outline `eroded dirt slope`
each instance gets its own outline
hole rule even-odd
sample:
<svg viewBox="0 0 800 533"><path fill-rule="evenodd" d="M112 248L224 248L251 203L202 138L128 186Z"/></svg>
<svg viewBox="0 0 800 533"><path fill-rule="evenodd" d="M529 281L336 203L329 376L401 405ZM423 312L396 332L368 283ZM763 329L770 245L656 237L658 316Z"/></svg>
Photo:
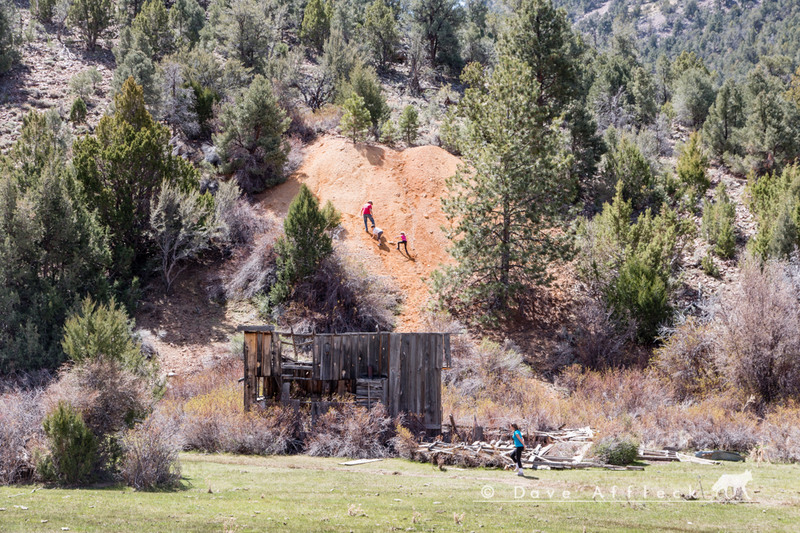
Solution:
<svg viewBox="0 0 800 533"><path fill-rule="evenodd" d="M383 146L355 144L345 138L325 136L305 148L305 162L286 183L263 194L262 207L280 217L284 216L301 183L305 183L322 202L331 200L343 215L340 245L360 259L366 266L377 274L390 276L405 300L396 326L399 331L420 330L421 326L421 312L428 300L428 288L425 281L436 268L450 260L446 250L448 242L441 228L447 222L442 212L440 199L445 190L445 180L457 170L461 160L436 146L425 146L396 151ZM369 200L373 201L375 222L385 232L381 247L365 230L359 209ZM395 249L395 244L401 231L405 231L409 241L409 257Z"/></svg>

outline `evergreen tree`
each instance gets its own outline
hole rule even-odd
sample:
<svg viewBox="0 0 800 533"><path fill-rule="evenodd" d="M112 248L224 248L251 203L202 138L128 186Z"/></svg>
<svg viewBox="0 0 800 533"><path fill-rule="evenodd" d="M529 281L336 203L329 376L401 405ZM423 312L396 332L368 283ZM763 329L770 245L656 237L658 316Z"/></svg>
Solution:
<svg viewBox="0 0 800 533"><path fill-rule="evenodd" d="M650 201L655 181L651 166L639 148L628 135L623 135L617 141L613 136L609 135L610 150L603 156L600 166L601 183L599 189L593 192L598 205L610 199L615 187L621 186L622 197L632 205L634 209L639 210L645 207Z"/></svg>
<svg viewBox="0 0 800 533"><path fill-rule="evenodd" d="M701 136L699 132L695 132L690 135L688 143L683 146L677 163L676 170L679 179L691 189L696 197L702 197L710 185L710 181L707 175L708 160L702 149Z"/></svg>
<svg viewBox="0 0 800 533"><path fill-rule="evenodd" d="M649 343L654 340L661 325L668 322L671 312L669 297L675 285L669 281L680 264L681 250L693 227L693 220L679 219L676 212L665 207L656 216L648 207L634 221L632 202L624 200L620 181L613 202L604 204L602 212L591 220L582 221L577 230L578 259L576 264L579 279L588 286L591 294L605 302L618 323L629 326L635 325L639 342Z"/></svg>
<svg viewBox="0 0 800 533"><path fill-rule="evenodd" d="M785 168L783 172L767 174L748 184L750 196L750 208L755 215L758 222L758 232L749 244L756 255L764 260L770 257L787 258L800 244L800 176L800 168L796 163Z"/></svg>
<svg viewBox="0 0 800 533"><path fill-rule="evenodd" d="M703 127L703 139L715 157L720 158L727 152L734 152L736 148L735 132L744 125L744 107L741 92L733 81L727 79L718 92L714 103L709 110L709 114Z"/></svg>
<svg viewBox="0 0 800 533"><path fill-rule="evenodd" d="M704 202L702 225L703 234L707 240L713 247L714 253L724 259L731 259L735 252L735 206L729 197L725 185L721 184L718 188L715 203Z"/></svg>
<svg viewBox="0 0 800 533"><path fill-rule="evenodd" d="M760 65L749 74L746 84L746 117L742 135L744 150L758 162L758 173L771 170L795 159L800 153L800 111L794 103L787 100L782 80L771 74L765 65Z"/></svg>
<svg viewBox="0 0 800 533"><path fill-rule="evenodd" d="M14 20L14 4L9 0L0 0L0 74L2 74L11 68L11 67L19 58L19 54L17 50L17 35Z"/></svg>
<svg viewBox="0 0 800 533"><path fill-rule="evenodd" d="M91 211L83 203L77 185L66 169L66 148L62 139L61 126L53 121L53 117L32 112L24 121L18 140L9 152L7 161L0 160L0 232L4 237L0 242L0 337L0 374L21 370L56 367L65 359L58 342L62 326L71 308L86 294L104 296L109 288L106 278L110 260L106 234Z"/></svg>
<svg viewBox="0 0 800 533"><path fill-rule="evenodd" d="M118 93L129 78L133 78L134 82L142 88L145 101L150 110L154 112L160 108L161 85L148 38L140 31L135 31L129 28L125 28L121 32L119 41L114 49L114 53L117 63L112 82L112 88Z"/></svg>
<svg viewBox="0 0 800 533"><path fill-rule="evenodd" d="M88 49L94 52L98 39L110 25L112 21L112 5L111 0L74 0L71 5L69 13L69 20L75 26L82 35Z"/></svg>
<svg viewBox="0 0 800 533"><path fill-rule="evenodd" d="M190 188L196 186L198 177L192 165L180 157L171 155L168 129L154 121L145 108L142 88L129 78L115 97L113 114L102 117L94 137L88 136L75 143L73 162L77 178L81 183L89 206L98 213L101 221L109 230L113 238L115 270L127 280L133 263L142 259L149 246L146 234L150 218L150 201L164 183Z"/></svg>
<svg viewBox="0 0 800 533"><path fill-rule="evenodd" d="M575 160L571 173L574 181L592 176L604 150L603 144L596 131L596 124L587 110L587 100L590 83L587 73L588 51L577 33L573 31L564 11L555 8L550 0L524 0L511 18L508 30L502 37L498 46L500 52L523 62L530 67L539 85L536 103L545 112L548 121L564 115L570 132L570 147Z"/></svg>
<svg viewBox="0 0 800 533"><path fill-rule="evenodd" d="M71 361L79 364L95 360L102 357L118 362L132 371L139 373L145 368L146 362L139 344L133 340L134 323L125 310L112 299L107 304L94 301L91 297L85 297L81 303L80 309L67 320L64 325L61 346Z"/></svg>
<svg viewBox="0 0 800 533"><path fill-rule="evenodd" d="M222 12L216 24L209 14L209 22L213 29L218 35L218 40L225 43L225 47L232 53L237 55L242 64L248 68L262 68L271 59L280 40L279 33L283 24L281 19L283 11L275 1L243 0L231 0L229 4L223 2L220 8Z"/></svg>
<svg viewBox="0 0 800 533"><path fill-rule="evenodd" d="M412 0L410 7L410 17L413 24L421 34L425 42L427 60L432 68L444 63L454 67L459 63L456 34L463 19L463 10L457 0Z"/></svg>
<svg viewBox="0 0 800 533"><path fill-rule="evenodd" d="M319 203L304 183L290 205L284 223L284 235L276 242L278 280L270 291L270 301L275 305L290 298L294 284L304 279L315 272L324 258L332 253L332 241L327 232L329 221L319 207Z"/></svg>
<svg viewBox="0 0 800 533"><path fill-rule="evenodd" d="M353 93L343 104L344 113L340 122L340 128L342 132L349 136L354 143L358 142L364 138L370 123L370 112L366 107L363 98L357 94Z"/></svg>
<svg viewBox="0 0 800 533"><path fill-rule="evenodd" d="M304 14L300 36L303 41L320 52L322 52L324 43L330 33L331 21L331 4L323 0L310 0L306 5Z"/></svg>
<svg viewBox="0 0 800 533"><path fill-rule="evenodd" d="M388 117L390 111L383 94L380 82L373 68L364 65L358 62L349 74L349 89L347 92L355 94L362 98L365 106L369 113L371 123L375 128Z"/></svg>
<svg viewBox="0 0 800 533"><path fill-rule="evenodd" d="M177 42L188 42L194 44L199 40L200 33L205 23L205 13L202 7L198 4L197 0L176 0L169 11L169 22Z"/></svg>
<svg viewBox="0 0 800 533"><path fill-rule="evenodd" d="M404 109L399 119L399 128L408 146L410 146L418 136L419 121L418 120L418 113L416 109L413 105L407 105Z"/></svg>
<svg viewBox="0 0 800 533"><path fill-rule="evenodd" d="M274 94L270 82L261 75L257 75L251 84L236 100L225 105L222 109L219 117L221 132L215 136L215 143L219 149L220 156L224 162L224 172L234 173L241 190L250 193L258 192L283 180L283 166L287 159L288 147L282 138L290 123Z"/></svg>
<svg viewBox="0 0 800 533"><path fill-rule="evenodd" d="M374 59L378 64L380 68L384 68L388 63L392 62L399 39L394 11L382 0L376 0L366 8L363 30L365 38Z"/></svg>
<svg viewBox="0 0 800 533"><path fill-rule="evenodd" d="M503 56L493 74L475 73L460 105L467 122L466 133L461 141L465 166L447 181L448 195L442 200L444 212L453 225L447 234L452 243L451 252L458 265L447 268L435 277L434 288L446 303L457 309L464 309L476 304L486 309L501 313L518 304L525 288L548 282L547 265L561 257L565 250L553 232L547 231L557 224L560 211L570 191L564 177L571 160L563 151L564 141L556 125L548 120L549 109L538 105L539 85L534 72L525 62Z"/></svg>
<svg viewBox="0 0 800 533"><path fill-rule="evenodd" d="M699 128L705 120L710 106L714 103L715 95L711 78L705 69L691 68L684 72L676 81L674 90L673 103L678 119L685 124Z"/></svg>
<svg viewBox="0 0 800 533"><path fill-rule="evenodd" d="M81 97L77 97L74 101L70 109L69 120L74 124L80 124L85 122L87 113L87 109L86 105L84 101Z"/></svg>
<svg viewBox="0 0 800 533"><path fill-rule="evenodd" d="M158 58L170 52L173 46L173 36L169 24L169 15L165 6L162 0L147 0L142 7L139 13L133 21L132 30L144 36L153 55Z"/></svg>

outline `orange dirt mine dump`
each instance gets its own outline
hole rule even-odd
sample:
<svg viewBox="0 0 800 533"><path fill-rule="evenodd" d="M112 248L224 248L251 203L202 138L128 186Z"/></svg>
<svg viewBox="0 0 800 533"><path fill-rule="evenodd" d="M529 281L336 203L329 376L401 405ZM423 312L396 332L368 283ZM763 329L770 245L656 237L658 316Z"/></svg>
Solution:
<svg viewBox="0 0 800 533"><path fill-rule="evenodd" d="M451 260L446 250L449 243L441 229L446 220L442 212L440 199L445 190L445 179L456 172L460 159L435 146L425 146L396 151L384 146L355 144L345 138L327 136L306 147L304 163L287 182L263 193L262 207L280 217L284 216L301 183L305 183L323 204L329 199L343 214L341 242L347 252L359 258L367 268L377 274L389 276L404 298L397 324L399 331L419 330L421 326L421 312L429 298L426 280L437 267ZM381 246L365 230L360 209L369 200L373 201L373 214L377 226L385 231ZM400 231L406 232L410 258L395 249Z"/></svg>

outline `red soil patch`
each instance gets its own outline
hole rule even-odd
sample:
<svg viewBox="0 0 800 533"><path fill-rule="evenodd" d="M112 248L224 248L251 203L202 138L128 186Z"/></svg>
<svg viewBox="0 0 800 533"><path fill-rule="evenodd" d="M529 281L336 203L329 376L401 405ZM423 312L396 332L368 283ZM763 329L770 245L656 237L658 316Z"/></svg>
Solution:
<svg viewBox="0 0 800 533"><path fill-rule="evenodd" d="M436 146L425 146L396 151L384 146L355 144L341 137L326 136L306 147L304 163L287 182L262 194L262 207L280 217L284 216L301 183L305 183L323 204L329 199L343 214L341 244L349 252L360 258L369 269L377 274L391 276L404 299L397 325L399 331L421 330L422 326L421 314L430 296L426 280L435 269L451 260L447 252L448 241L441 228L447 222L442 212L440 199L445 190L445 179L456 172L461 160ZM373 214L377 226L385 231L381 246L365 231L360 209L369 200L373 201ZM410 257L395 249L400 231L406 232Z"/></svg>

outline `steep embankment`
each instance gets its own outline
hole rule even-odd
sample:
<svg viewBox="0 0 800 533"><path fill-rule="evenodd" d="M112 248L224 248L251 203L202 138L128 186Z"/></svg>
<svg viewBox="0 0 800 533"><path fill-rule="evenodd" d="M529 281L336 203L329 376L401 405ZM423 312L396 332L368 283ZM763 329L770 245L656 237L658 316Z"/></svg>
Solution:
<svg viewBox="0 0 800 533"><path fill-rule="evenodd" d="M454 173L461 160L438 147L425 146L398 151L375 145L356 145L341 137L325 136L306 147L304 163L287 182L264 193L261 199L264 208L279 217L284 216L301 183L305 183L322 202L329 200L343 213L343 231L338 234L339 245L358 258L375 274L389 276L393 285L403 294L403 305L397 324L399 331L418 330L421 326L421 312L428 300L428 289L425 281L434 269L450 260L446 250L448 242L440 227L447 223L442 212L440 199L445 189L445 179ZM376 225L385 231L381 246L365 231L360 209L369 200L373 201ZM409 241L409 257L396 250L395 244L400 231L405 231Z"/></svg>

